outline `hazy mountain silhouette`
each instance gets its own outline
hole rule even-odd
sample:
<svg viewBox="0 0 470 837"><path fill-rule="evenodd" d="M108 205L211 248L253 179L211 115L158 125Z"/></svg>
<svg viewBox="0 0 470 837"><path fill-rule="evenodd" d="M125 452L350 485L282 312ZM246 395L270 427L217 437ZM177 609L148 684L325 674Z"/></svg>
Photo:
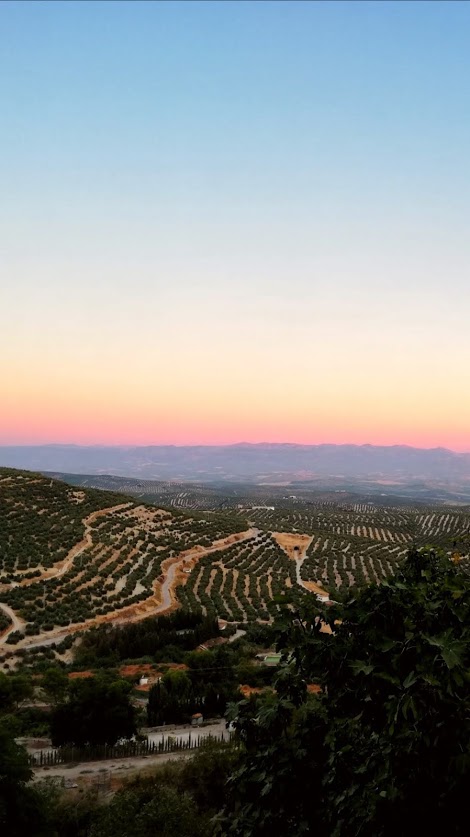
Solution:
<svg viewBox="0 0 470 837"><path fill-rule="evenodd" d="M470 453L458 453L442 448L422 449L405 446L341 445L255 444L241 443L227 446L88 446L68 445L0 446L0 465L40 471L57 471L81 474L111 474L148 479L171 479L263 482L273 479L305 480L319 476L343 476L349 478L402 479L464 481L470 480Z"/></svg>

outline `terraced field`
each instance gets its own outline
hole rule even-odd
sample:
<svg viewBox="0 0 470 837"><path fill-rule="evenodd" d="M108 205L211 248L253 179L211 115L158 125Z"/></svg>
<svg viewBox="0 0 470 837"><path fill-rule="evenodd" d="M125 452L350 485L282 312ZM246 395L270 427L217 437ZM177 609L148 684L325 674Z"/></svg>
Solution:
<svg viewBox="0 0 470 837"><path fill-rule="evenodd" d="M4 649L17 644L23 648L105 621L132 621L177 607L199 608L234 623L271 620L279 607L279 596L287 591L294 601L312 593L326 597L354 586L380 582L394 571L411 545L440 547L466 572L470 572L470 515L467 509L444 508L380 507L367 503L290 503L279 507L249 506L227 513L183 511L146 505L125 495L73 486L34 474L0 469L0 646Z"/></svg>
<svg viewBox="0 0 470 837"><path fill-rule="evenodd" d="M0 468L0 583L16 579L22 573L26 578L37 576L44 570L64 560L70 550L83 536L83 519L95 511L122 503L122 495L93 490L83 491L29 472L23 472Z"/></svg>
<svg viewBox="0 0 470 837"><path fill-rule="evenodd" d="M458 559L463 570L467 572L470 562L470 513L465 509L380 508L367 504L345 505L325 503L301 509L244 509L243 514L248 516L251 524L266 530L307 534L312 538L299 569L301 581L317 583L332 593L336 590L371 583L377 583L395 571L397 565L412 545L439 548Z"/></svg>
<svg viewBox="0 0 470 837"><path fill-rule="evenodd" d="M180 586L176 592L182 605L190 609L201 607L207 612L215 612L219 617L235 622L259 621L270 620L278 608L274 599L288 589L300 596L302 591L297 587L295 564L279 546L271 535L260 531L254 533L250 539L221 551L214 552L201 559L191 573L185 586Z"/></svg>
<svg viewBox="0 0 470 837"><path fill-rule="evenodd" d="M165 587L166 576L172 571L175 585L180 578L173 565L185 563L190 568L206 551L232 543L233 538L244 537L239 519L215 515L190 515L138 504L121 496L98 491L77 491L66 485L31 474L0 471L0 532L0 559L5 572L0 581L1 613L11 618L12 610L18 622L14 627L31 637L50 632L117 618L140 618L158 610L164 596L168 607L174 603L174 593ZM3 641L11 642L21 638L16 630L3 635Z"/></svg>
<svg viewBox="0 0 470 837"><path fill-rule="evenodd" d="M243 496L237 488L229 485L221 486L211 486L195 483L184 483L176 481L152 480L143 480L106 475L98 475L64 474L56 472L44 475L57 479L61 479L69 484L82 488L98 488L103 490L123 493L141 502L193 511L219 510L234 507Z"/></svg>

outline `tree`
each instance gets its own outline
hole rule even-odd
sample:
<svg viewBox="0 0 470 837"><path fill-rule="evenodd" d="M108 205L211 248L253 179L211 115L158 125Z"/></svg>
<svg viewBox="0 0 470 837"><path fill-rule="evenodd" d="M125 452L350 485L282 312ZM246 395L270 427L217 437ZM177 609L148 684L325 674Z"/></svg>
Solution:
<svg viewBox="0 0 470 837"><path fill-rule="evenodd" d="M470 665L469 580L445 558L429 551L411 551L401 571L395 578L365 589L343 605L319 610L309 600L300 612L289 613L280 629L278 645L284 652L284 664L276 682L277 694L258 702L243 701L236 711L236 724L243 749L242 762L231 778L231 794L225 821L225 833L263 835L275 830L281 834L323 833L335 837L382 837L440 831L455 835L466 833L465 807L470 767L470 726L469 669ZM310 696L307 686L314 681L322 685L321 697ZM333 634L320 633L321 620L330 625Z"/></svg>
<svg viewBox="0 0 470 837"><path fill-rule="evenodd" d="M110 676L102 675L72 681L66 700L55 709L51 718L51 738L54 746L69 744L81 745L90 744L114 744L118 739L131 737L136 732L135 711L130 699L132 685L121 679L114 679Z"/></svg>
<svg viewBox="0 0 470 837"><path fill-rule="evenodd" d="M35 788L40 799L47 825L44 837L89 837L92 824L99 816L100 806L99 789L95 786L88 787L80 790L78 795L65 792L59 777L48 777L36 783Z"/></svg>
<svg viewBox="0 0 470 837"><path fill-rule="evenodd" d="M8 712L14 709L18 710L25 702L32 699L34 695L34 691L33 682L31 676L27 674L13 674L7 675L0 671L0 713L4 712Z"/></svg>
<svg viewBox="0 0 470 837"><path fill-rule="evenodd" d="M4 672L0 671L0 704L1 712L9 712L13 705L10 682L11 682L11 677L8 677Z"/></svg>
<svg viewBox="0 0 470 837"><path fill-rule="evenodd" d="M196 703L190 678L185 670L170 670L150 689L147 710L147 717L150 725L187 721L191 713L195 711Z"/></svg>
<svg viewBox="0 0 470 837"><path fill-rule="evenodd" d="M42 677L41 686L47 698L55 705L64 701L69 685L69 679L63 669L58 667L49 667L44 673Z"/></svg>
<svg viewBox="0 0 470 837"><path fill-rule="evenodd" d="M34 687L32 677L26 673L18 673L20 674L13 675L11 679L12 685L12 696L17 710L23 705L34 698Z"/></svg>
<svg viewBox="0 0 470 837"><path fill-rule="evenodd" d="M103 811L91 830L91 837L115 837L116 833L121 837L154 837L159 834L163 837L203 837L207 832L193 800L189 794L164 785L157 785L140 791L132 789L118 794Z"/></svg>
<svg viewBox="0 0 470 837"><path fill-rule="evenodd" d="M11 837L23 837L27 834L46 835L45 825L40 798L33 788L29 787L28 783L33 775L29 765L26 750L16 743L6 718L2 718L0 722L0 832Z"/></svg>
<svg viewBox="0 0 470 837"><path fill-rule="evenodd" d="M185 700L189 697L191 690L191 681L186 671L177 669L169 669L162 678L162 684L165 688L168 694L174 696L176 699Z"/></svg>

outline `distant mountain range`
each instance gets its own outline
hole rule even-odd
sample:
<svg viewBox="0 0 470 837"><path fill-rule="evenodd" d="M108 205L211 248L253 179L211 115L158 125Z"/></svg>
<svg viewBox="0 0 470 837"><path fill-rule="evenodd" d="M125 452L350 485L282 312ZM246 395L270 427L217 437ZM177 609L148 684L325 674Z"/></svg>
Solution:
<svg viewBox="0 0 470 837"><path fill-rule="evenodd" d="M456 453L443 448L422 449L405 446L342 445L252 444L242 444L222 446L82 446L68 445L0 446L0 465L10 467L40 471L53 471L80 474L105 474L146 479L207 482L244 482L261 485L304 484L314 483L318 478L329 477L349 479L366 479L385 484L435 481L468 487L470 480L470 453Z"/></svg>

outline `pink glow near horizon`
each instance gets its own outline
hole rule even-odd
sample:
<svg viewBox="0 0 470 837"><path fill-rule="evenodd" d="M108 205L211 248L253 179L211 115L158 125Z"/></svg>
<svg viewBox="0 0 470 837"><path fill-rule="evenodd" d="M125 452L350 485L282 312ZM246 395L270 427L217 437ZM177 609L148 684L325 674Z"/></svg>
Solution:
<svg viewBox="0 0 470 837"><path fill-rule="evenodd" d="M251 432L247 429L238 431L234 429L219 429L197 432L183 429L176 433L172 427L163 427L156 424L155 430L135 428L122 428L116 427L104 429L94 426L75 426L68 424L62 428L56 425L47 426L42 430L36 426L32 428L30 422L19 422L15 430L2 429L0 423L0 445L30 445L53 444L149 446L154 445L229 445L243 443L281 443L307 445L330 444L354 444L361 445L368 444L381 446L404 445L420 448L430 448L443 447L459 452L470 452L470 446L465 437L442 438L432 433L390 435L371 430L358 433L337 433L333 435L326 427L323 431L319 426L314 432L296 430L291 433L285 432Z"/></svg>
<svg viewBox="0 0 470 837"><path fill-rule="evenodd" d="M91 370L62 366L60 357L54 360L55 376L38 367L34 375L22 369L22 379L17 373L4 381L2 408L0 414L0 444L103 444L116 445L201 444L274 443L407 445L424 448L444 447L459 451L470 451L470 435L466 412L470 399L463 403L464 409L450 414L445 400L435 405L430 392L402 390L402 399L385 398L377 388L371 392L368 383L357 387L356 399L344 375L336 391L326 376L318 377L312 391L292 375L287 379L284 373L281 390L277 373L267 370L260 386L255 380L242 383L221 377L219 387L208 374L196 368L194 375L186 379L181 370L172 368L171 374L160 374L158 388L149 388L147 382L152 376L146 367L137 375L130 364L122 370L122 380L116 378L114 369L100 368Z"/></svg>

